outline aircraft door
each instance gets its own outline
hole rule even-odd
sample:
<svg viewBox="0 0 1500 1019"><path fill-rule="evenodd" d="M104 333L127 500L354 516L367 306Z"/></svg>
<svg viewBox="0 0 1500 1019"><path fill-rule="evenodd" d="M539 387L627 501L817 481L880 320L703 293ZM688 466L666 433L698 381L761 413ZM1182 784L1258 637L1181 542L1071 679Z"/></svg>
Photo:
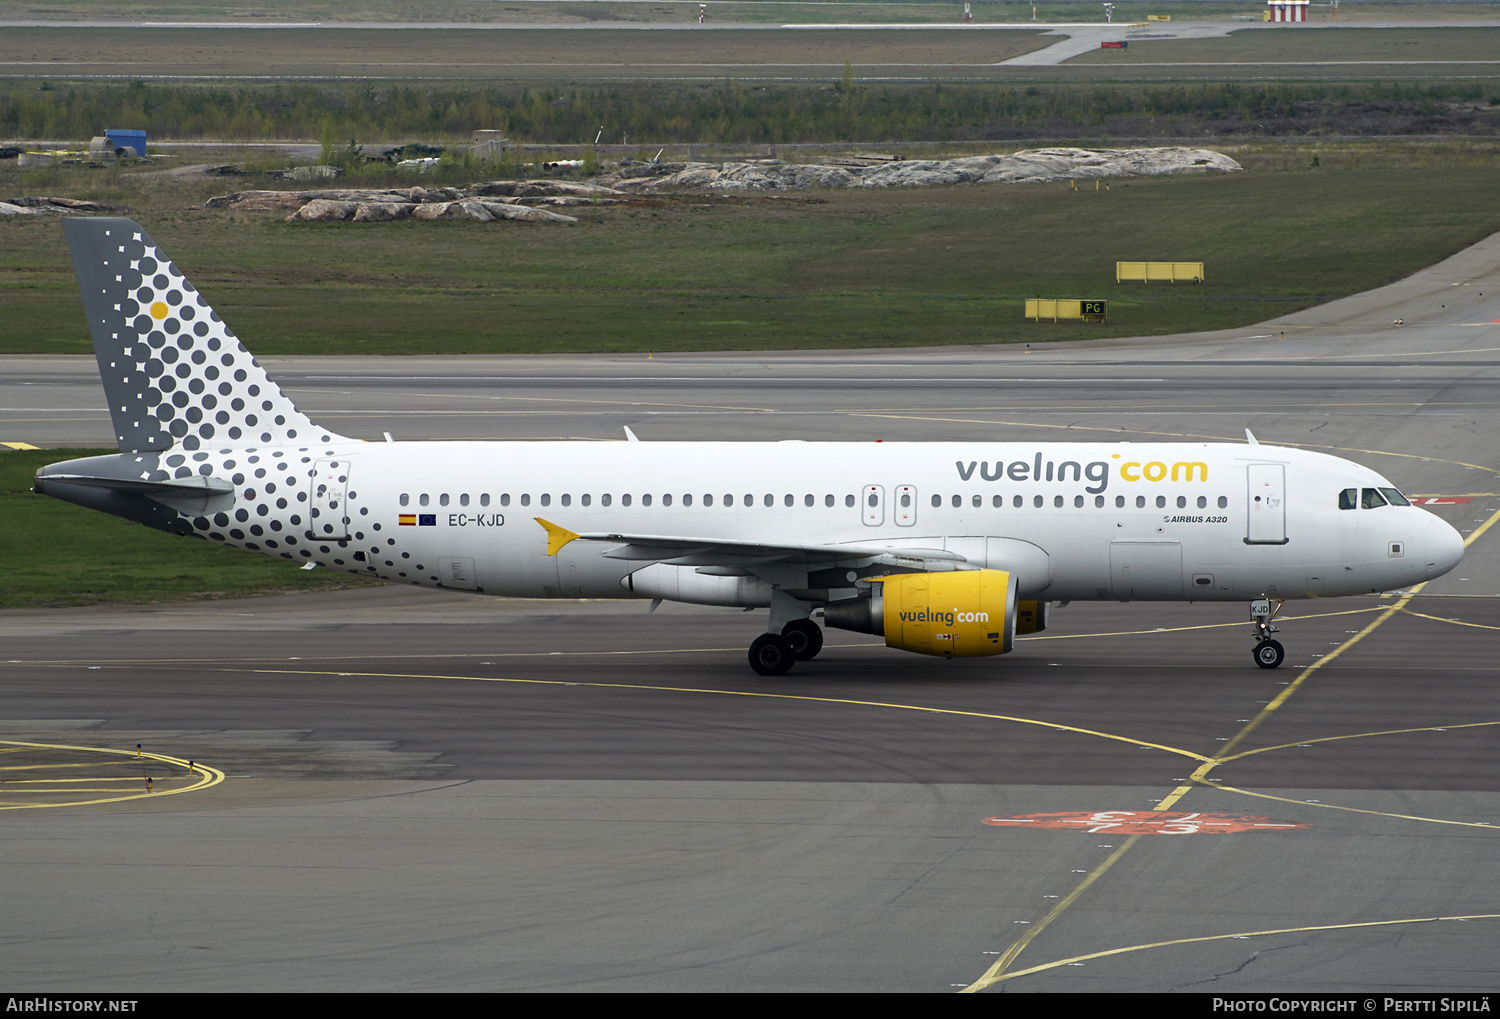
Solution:
<svg viewBox="0 0 1500 1019"><path fill-rule="evenodd" d="M308 537L319 540L348 541L347 494L350 461L346 459L315 461L312 482L312 496L310 500Z"/></svg>
<svg viewBox="0 0 1500 1019"><path fill-rule="evenodd" d="M1249 464L1247 470L1248 483L1247 544L1286 544L1288 540L1285 529L1285 467L1281 464Z"/></svg>
<svg viewBox="0 0 1500 1019"><path fill-rule="evenodd" d="M895 493L895 521L897 525L909 527L915 525L917 518L917 491L914 486L906 485L896 486Z"/></svg>
<svg viewBox="0 0 1500 1019"><path fill-rule="evenodd" d="M884 487L879 485L868 485L863 488L861 499L861 503L864 525L869 526L882 526L885 518Z"/></svg>

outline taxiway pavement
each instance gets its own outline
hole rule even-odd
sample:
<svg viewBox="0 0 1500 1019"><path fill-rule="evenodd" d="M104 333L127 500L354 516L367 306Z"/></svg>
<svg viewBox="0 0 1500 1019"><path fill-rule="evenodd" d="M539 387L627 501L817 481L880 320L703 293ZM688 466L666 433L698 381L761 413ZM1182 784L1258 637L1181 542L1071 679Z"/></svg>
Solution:
<svg viewBox="0 0 1500 1019"><path fill-rule="evenodd" d="M1464 564L1410 596L1293 603L1281 621L1289 660L1274 673L1254 668L1244 605L1073 604L1005 659L950 663L894 653L869 638L835 632L821 658L776 681L753 676L743 660L761 613L624 602L525 602L396 589L194 604L0 612L0 754L6 925L0 933L0 981L17 990L809 990L1486 991L1500 975L1500 703L1493 652L1500 629L1499 513L1500 236L1393 287L1234 333L1051 346L652 358L283 359L267 365L311 417L365 438L574 436L613 441L627 424L644 439L1239 439L1250 426L1262 441L1318 448L1374 466L1473 539ZM106 444L109 430L90 358L0 358L0 432L40 444ZM1182 829L1141 829L1141 817L1166 807ZM186 777L188 759L224 774L221 782Z"/></svg>

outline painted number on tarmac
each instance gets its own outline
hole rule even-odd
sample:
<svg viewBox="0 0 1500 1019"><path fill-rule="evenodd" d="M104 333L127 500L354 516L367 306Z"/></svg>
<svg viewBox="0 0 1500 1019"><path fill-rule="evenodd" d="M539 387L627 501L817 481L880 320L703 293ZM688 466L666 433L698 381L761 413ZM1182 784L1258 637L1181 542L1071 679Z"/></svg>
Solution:
<svg viewBox="0 0 1500 1019"><path fill-rule="evenodd" d="M1278 823L1262 816L1148 811L1096 811L1092 812L1062 812L985 818L983 824L999 827L1023 827L1039 829L1069 829L1092 833L1181 835L1186 834L1222 834L1261 831L1287 831L1311 827L1305 824Z"/></svg>

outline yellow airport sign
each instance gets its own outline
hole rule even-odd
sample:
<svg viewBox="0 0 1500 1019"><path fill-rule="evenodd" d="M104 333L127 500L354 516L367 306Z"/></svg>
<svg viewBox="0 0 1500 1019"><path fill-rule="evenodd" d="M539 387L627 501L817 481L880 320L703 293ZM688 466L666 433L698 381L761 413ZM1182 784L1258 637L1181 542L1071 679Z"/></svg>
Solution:
<svg viewBox="0 0 1500 1019"><path fill-rule="evenodd" d="M1143 282L1160 281L1176 282L1183 281L1202 283L1205 281L1204 262L1142 261L1116 261L1116 282L1137 281Z"/></svg>
<svg viewBox="0 0 1500 1019"><path fill-rule="evenodd" d="M1052 299L1030 298L1025 301L1025 317L1030 320L1041 321L1047 318L1054 322L1062 320L1105 321L1107 306L1106 300L1072 299Z"/></svg>

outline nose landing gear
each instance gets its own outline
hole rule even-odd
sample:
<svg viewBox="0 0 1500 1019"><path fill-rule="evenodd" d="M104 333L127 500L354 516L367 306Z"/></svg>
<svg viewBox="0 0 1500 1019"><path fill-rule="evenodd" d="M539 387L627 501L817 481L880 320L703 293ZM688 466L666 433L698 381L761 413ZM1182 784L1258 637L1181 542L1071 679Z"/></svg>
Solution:
<svg viewBox="0 0 1500 1019"><path fill-rule="evenodd" d="M1279 632L1279 628L1272 626L1271 622L1281 609L1284 603L1282 599L1259 599L1251 601L1250 610L1256 644L1252 656L1259 667L1273 670L1281 665L1286 655L1281 643L1271 638L1271 634Z"/></svg>

